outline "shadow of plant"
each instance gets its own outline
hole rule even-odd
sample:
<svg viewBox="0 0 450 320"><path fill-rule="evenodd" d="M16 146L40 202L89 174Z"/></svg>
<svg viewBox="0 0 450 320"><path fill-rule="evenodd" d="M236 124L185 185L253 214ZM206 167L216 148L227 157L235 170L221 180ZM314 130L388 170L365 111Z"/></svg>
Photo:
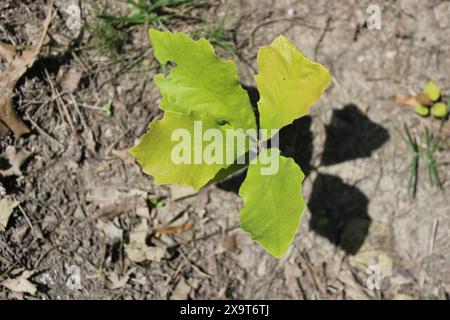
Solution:
<svg viewBox="0 0 450 320"><path fill-rule="evenodd" d="M311 169L311 161L313 153L313 144L312 146L313 135L311 130L312 120L310 116L305 116L296 120L292 124L281 129L279 135L280 149L283 156L293 158L297 164L301 167L306 177L310 175Z"/></svg>
<svg viewBox="0 0 450 320"><path fill-rule="evenodd" d="M308 202L308 206L311 213L310 228L320 235L326 238L335 245L340 247L349 254L356 254L362 245L368 233L368 230L371 223L371 219L367 211L369 200L358 188L344 183L340 178L332 175L324 174L319 173L313 184L313 190Z"/></svg>
<svg viewBox="0 0 450 320"><path fill-rule="evenodd" d="M388 132L381 126L373 122L353 104L350 104L339 110L334 110L330 124L325 126L326 134L326 140L321 161L321 165L331 165L359 158L370 157L373 151L381 147L389 138Z"/></svg>
<svg viewBox="0 0 450 320"><path fill-rule="evenodd" d="M344 183L341 178L319 172L321 167L336 164L355 159L369 157L389 139L388 131L378 124L371 121L355 104L349 104L338 110L334 110L330 124L325 126L326 140L319 168L313 168L311 162L313 151L313 135L311 128L312 120L310 116L306 116L294 121L291 125L284 127L279 134L280 148L282 155L293 158L307 177L313 170L317 170L317 176L313 183L312 192L308 204L311 213L310 228L315 232L343 250L348 254L354 255L358 252L367 236L371 221L368 211L369 200L361 190L354 186ZM237 193L246 175L246 171L242 171L217 184L220 189ZM249 94L254 110L259 99L259 95L257 89L253 87L243 86Z"/></svg>

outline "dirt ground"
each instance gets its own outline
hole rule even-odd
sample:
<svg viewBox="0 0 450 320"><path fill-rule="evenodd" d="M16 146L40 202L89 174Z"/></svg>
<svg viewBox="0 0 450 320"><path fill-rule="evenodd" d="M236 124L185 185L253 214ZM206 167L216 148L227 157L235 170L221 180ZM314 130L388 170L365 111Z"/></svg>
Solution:
<svg viewBox="0 0 450 320"><path fill-rule="evenodd" d="M125 30L124 43L117 54L102 50L97 29L88 29L82 34L66 27L66 7L77 1L59 0L54 3L55 10L47 36L38 59L15 86L14 107L32 131L18 140L10 133L1 139L1 183L6 194L16 197L20 204L16 206L4 231L0 231L0 284L0 299L410 299L450 299L450 183L449 148L442 148L437 154L444 191L428 183L425 161L421 163L416 198L408 192L408 164L412 157L397 130L405 123L418 133L424 122L412 109L397 105L393 98L398 91L411 94L420 90L430 78L439 84L445 97L450 96L450 2L413 0L397 1L254 0L206 1L208 5L192 9L164 24L172 30L191 33L201 27L200 17L209 21L225 20L225 37L236 54L217 46L218 55L236 60L242 84L254 92L257 50L281 34L288 36L309 56L329 68L334 80L319 102L313 107L311 116L297 121L282 133L283 152L294 157L305 171L304 194L308 206L293 245L281 260L274 259L239 228L239 213L242 203L237 193L242 174L194 194L186 188L155 185L127 153L145 131L151 120L161 116L159 94L151 79L161 71L153 57L147 34L148 25L137 25ZM47 1L7 1L0 2L0 42L25 45L40 30L47 11ZM366 28L367 8L372 3L381 7L381 31ZM22 277L27 286L27 294L4 285ZM73 89L62 79L73 70L82 76ZM165 234L160 227L168 227L181 232ZM86 11L85 22L94 23L95 18ZM140 234L147 243L134 243ZM123 10L120 4L112 2L114 10ZM103 109L112 106L110 115ZM141 259L144 250L147 260Z"/></svg>

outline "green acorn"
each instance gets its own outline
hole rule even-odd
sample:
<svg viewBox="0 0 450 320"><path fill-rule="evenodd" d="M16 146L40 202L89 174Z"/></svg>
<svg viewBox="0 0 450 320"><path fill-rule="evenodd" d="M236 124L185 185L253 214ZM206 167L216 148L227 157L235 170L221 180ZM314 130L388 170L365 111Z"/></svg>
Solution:
<svg viewBox="0 0 450 320"><path fill-rule="evenodd" d="M425 117L429 116L430 112L430 109L427 107L420 104L418 104L415 109L415 112L419 115L423 117Z"/></svg>
<svg viewBox="0 0 450 320"><path fill-rule="evenodd" d="M440 95L440 89L436 84L434 81L430 80L425 86L424 89L424 93L426 93L432 101L436 101L439 99Z"/></svg>
<svg viewBox="0 0 450 320"><path fill-rule="evenodd" d="M442 118L446 116L448 109L447 111L447 107L444 103L440 102L438 103L436 103L432 106L431 111L433 115L434 116L438 118Z"/></svg>

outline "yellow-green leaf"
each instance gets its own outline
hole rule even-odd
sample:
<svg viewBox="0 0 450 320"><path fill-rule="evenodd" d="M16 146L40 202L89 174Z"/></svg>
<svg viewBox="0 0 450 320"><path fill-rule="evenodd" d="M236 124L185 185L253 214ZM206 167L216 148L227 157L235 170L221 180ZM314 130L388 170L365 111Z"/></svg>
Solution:
<svg viewBox="0 0 450 320"><path fill-rule="evenodd" d="M157 184L173 184L194 186L192 187L199 189L209 181L222 169L226 167L225 161L209 164L205 162L204 152L209 149L206 146L211 145L212 141L204 141L202 138L204 132L210 128L219 129L225 137L225 131L229 126L219 126L215 120L207 116L193 114L187 115L170 112L165 112L163 119L152 122L149 130L141 139L140 143L130 150L130 154L134 156L142 167L144 172L153 176ZM222 150L222 154L226 155L227 151L224 149L228 146L223 141L218 141ZM185 144L186 148L183 147L183 141Z"/></svg>
<svg viewBox="0 0 450 320"><path fill-rule="evenodd" d="M170 61L176 64L167 76L157 75L154 80L162 95L161 107L165 112L164 117L152 123L149 130L130 152L142 166L145 172L154 176L156 183L188 185L198 189L208 183L212 183L240 169L243 165L238 161L249 149L249 141L255 142L256 134L247 132L245 146L237 151L236 129L256 129L256 122L248 96L239 82L235 66L231 61L223 61L216 56L213 47L204 39L194 41L184 34L149 30L156 57L163 65ZM264 150L250 163L247 176L239 191L245 203L241 212L242 228L249 232L254 240L276 257L280 257L286 252L296 233L305 207L301 186L304 175L300 168L292 159L281 156L278 149ZM262 129L280 129L296 119L309 113L310 106L318 100L331 79L327 69L305 57L291 41L281 35L269 46L261 49L258 54L259 73L255 78L260 92L259 111ZM219 139L207 140L203 134L210 128ZM228 128L234 130L232 135L234 142L230 144Z"/></svg>
<svg viewBox="0 0 450 320"><path fill-rule="evenodd" d="M429 97L432 101L435 101L439 99L440 95L440 89L434 81L430 80L425 86L424 91Z"/></svg>
<svg viewBox="0 0 450 320"><path fill-rule="evenodd" d="M278 36L270 46L260 48L258 54L257 60L259 69L259 74L255 78L260 95L260 100L258 103L258 107L260 115L260 127L266 129L279 129L291 123L295 120L309 113L310 106L318 100L330 81L331 77L327 69L320 64L309 59L287 38L283 36Z"/></svg>
<svg viewBox="0 0 450 320"><path fill-rule="evenodd" d="M431 111L433 115L434 116L438 118L442 118L446 116L448 111L447 108L447 107L444 103L440 102L439 103L435 103L432 107Z"/></svg>
<svg viewBox="0 0 450 320"><path fill-rule="evenodd" d="M176 63L167 78L161 74L155 76L154 80L162 95L161 108L166 111L170 111L188 114L193 111L198 113L202 112L208 114L220 123L227 123L234 127L243 129L256 128L255 118L247 92L242 87L239 81L235 65L232 61L225 61L216 56L214 49L204 38L195 41L183 33L161 32L151 28L150 37L154 47L155 56L160 63L165 64L169 61Z"/></svg>
<svg viewBox="0 0 450 320"><path fill-rule="evenodd" d="M240 189L239 194L243 199L244 205L240 215L241 223L241 227L245 230L250 233L251 237L273 255L278 258L284 255L292 241L299 226L305 206L304 200L302 196L302 183L304 175L300 168L292 158L286 158L280 155L279 149L269 149L263 151L258 158L265 157L276 157L279 162L279 169L274 175L261 175L261 169L265 166L259 161L250 165L246 177Z"/></svg>
<svg viewBox="0 0 450 320"><path fill-rule="evenodd" d="M426 106L419 104L418 104L415 109L415 112L419 115L423 117L425 117L429 116L430 112L430 108Z"/></svg>

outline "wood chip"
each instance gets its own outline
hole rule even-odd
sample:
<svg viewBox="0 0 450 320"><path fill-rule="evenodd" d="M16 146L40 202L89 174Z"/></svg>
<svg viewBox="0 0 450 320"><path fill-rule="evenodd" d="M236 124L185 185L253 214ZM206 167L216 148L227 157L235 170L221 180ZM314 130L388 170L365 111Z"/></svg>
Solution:
<svg viewBox="0 0 450 320"><path fill-rule="evenodd" d="M182 233L192 228L192 224L191 223L187 223L180 226L173 226L156 228L154 231L155 235L158 236L162 234L175 234Z"/></svg>

